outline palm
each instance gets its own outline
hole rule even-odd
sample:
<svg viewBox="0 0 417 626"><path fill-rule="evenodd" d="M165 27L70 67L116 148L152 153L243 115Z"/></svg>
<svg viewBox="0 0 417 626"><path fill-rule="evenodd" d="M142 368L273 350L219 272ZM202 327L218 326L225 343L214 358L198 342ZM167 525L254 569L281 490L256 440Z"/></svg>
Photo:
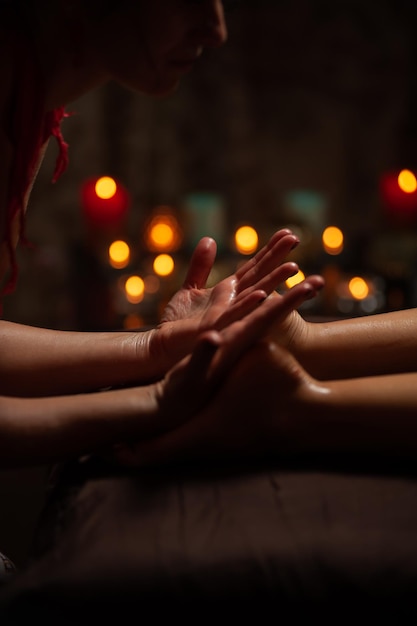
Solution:
<svg viewBox="0 0 417 626"><path fill-rule="evenodd" d="M261 342L276 322L286 318L291 310L295 309L315 292L316 279L312 277L289 291L281 298L270 298L261 306L243 319L229 325L221 331L208 331L200 336L192 353L183 359L156 386L159 410L157 417L153 422L155 438L118 446L115 452L115 459L124 464L136 466L196 454L230 453L235 449L239 453L256 449L257 442L264 447L280 439L280 424L275 429L277 405L270 398L280 398L278 412L283 411L284 415L290 411L297 388L309 378L289 352L285 351L269 341Z"/></svg>
<svg viewBox="0 0 417 626"><path fill-rule="evenodd" d="M195 323L200 330L210 327L214 327L227 308L235 302L237 294L236 289L237 280L235 274L219 282L215 287L210 288L182 287L173 297L168 304L163 314L161 324L169 322L176 322Z"/></svg>
<svg viewBox="0 0 417 626"><path fill-rule="evenodd" d="M221 329L246 315L257 307L260 301L268 295L281 283L298 270L296 264L291 262L283 263L284 259L298 241L288 230L281 230L274 234L266 246L233 274L220 282L214 287L206 289L206 283L215 260L216 252L216 244L211 238L205 238L200 241L193 255L187 275L182 287L168 303L154 337L154 349L169 367L193 349L197 337L202 331L210 329Z"/></svg>

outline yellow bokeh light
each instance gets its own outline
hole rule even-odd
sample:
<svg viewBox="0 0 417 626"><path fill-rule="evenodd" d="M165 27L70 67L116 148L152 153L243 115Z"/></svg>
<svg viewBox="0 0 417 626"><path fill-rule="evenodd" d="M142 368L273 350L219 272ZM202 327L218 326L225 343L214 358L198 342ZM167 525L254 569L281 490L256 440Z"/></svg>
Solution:
<svg viewBox="0 0 417 626"><path fill-rule="evenodd" d="M235 234L235 242L236 248L240 254L251 254L257 250L258 244L259 239L256 231L253 227L249 226L243 226L238 228Z"/></svg>
<svg viewBox="0 0 417 626"><path fill-rule="evenodd" d="M400 172L398 179L398 184L401 190L407 193L414 193L417 189L417 181L416 176L409 170L405 169Z"/></svg>
<svg viewBox="0 0 417 626"><path fill-rule="evenodd" d="M363 278L359 277L353 277L349 282L349 291L353 297L358 300L362 300L366 298L369 294L369 288L367 282Z"/></svg>
<svg viewBox="0 0 417 626"><path fill-rule="evenodd" d="M337 227L333 226L328 226L323 232L322 236L322 240L325 251L329 254L336 255L341 253L343 249L344 236L341 230Z"/></svg>
<svg viewBox="0 0 417 626"><path fill-rule="evenodd" d="M151 228L149 235L152 242L156 247L166 248L172 245L174 238L175 233L171 225L167 223L162 222L154 224Z"/></svg>
<svg viewBox="0 0 417 626"><path fill-rule="evenodd" d="M109 248L109 261L111 266L117 269L121 269L126 267L130 260L130 249L127 243L121 240L117 240L112 243Z"/></svg>
<svg viewBox="0 0 417 626"><path fill-rule="evenodd" d="M125 289L126 297L130 303L138 303L142 301L144 295L145 287L144 280L140 277L135 275L128 278L125 283Z"/></svg>
<svg viewBox="0 0 417 626"><path fill-rule="evenodd" d="M153 215L145 229L145 242L149 250L156 252L166 253L174 251L180 246L182 238L181 228L175 216L172 212L169 207L161 206Z"/></svg>
<svg viewBox="0 0 417 626"><path fill-rule="evenodd" d="M174 269L174 260L170 255L166 254L159 254L155 259L153 264L153 268L156 274L160 276L167 276L171 274Z"/></svg>
<svg viewBox="0 0 417 626"><path fill-rule="evenodd" d="M105 176L98 179L95 186L95 191L98 197L102 199L109 199L113 197L116 193L117 189L117 185L114 179L107 176Z"/></svg>
<svg viewBox="0 0 417 626"><path fill-rule="evenodd" d="M304 273L300 270L293 276L292 276L285 281L286 287L291 288L303 281L305 277Z"/></svg>

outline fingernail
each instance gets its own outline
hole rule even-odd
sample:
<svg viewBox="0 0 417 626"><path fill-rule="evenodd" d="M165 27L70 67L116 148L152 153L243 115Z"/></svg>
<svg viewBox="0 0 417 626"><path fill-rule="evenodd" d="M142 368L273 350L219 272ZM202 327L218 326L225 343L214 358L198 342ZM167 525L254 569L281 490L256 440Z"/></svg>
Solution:
<svg viewBox="0 0 417 626"><path fill-rule="evenodd" d="M297 238L294 242L291 248L291 250L295 249L299 244L300 242L301 241Z"/></svg>

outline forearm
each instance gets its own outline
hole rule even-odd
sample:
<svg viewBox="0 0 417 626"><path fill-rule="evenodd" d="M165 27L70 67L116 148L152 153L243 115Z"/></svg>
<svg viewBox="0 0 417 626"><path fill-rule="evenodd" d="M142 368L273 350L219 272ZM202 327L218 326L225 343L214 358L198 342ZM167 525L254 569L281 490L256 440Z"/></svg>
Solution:
<svg viewBox="0 0 417 626"><path fill-rule="evenodd" d="M407 373L384 376L363 378L327 382L317 385L310 385L303 393L303 401L299 407L298 417L295 421L297 428L297 436L294 440L302 451L336 456L340 453L399 457L403 458L412 457L416 458L417 452L417 373Z"/></svg>
<svg viewBox="0 0 417 626"><path fill-rule="evenodd" d="M18 396L42 396L74 393L127 384L134 384L151 380L155 377L154 364L149 354L149 332L138 333L116 332L86 332L56 331L37 328L1 321L0 326L0 394Z"/></svg>
<svg viewBox="0 0 417 626"><path fill-rule="evenodd" d="M324 380L377 375L401 372L417 371L417 309L408 310L323 323L309 323L306 328L306 332L300 341L294 340L294 354L305 369L315 377Z"/></svg>
<svg viewBox="0 0 417 626"><path fill-rule="evenodd" d="M119 442L156 434L161 427L156 396L153 385L147 387L108 391L51 398L22 398L0 397L0 466L5 467L44 464L65 460L71 457L98 451Z"/></svg>

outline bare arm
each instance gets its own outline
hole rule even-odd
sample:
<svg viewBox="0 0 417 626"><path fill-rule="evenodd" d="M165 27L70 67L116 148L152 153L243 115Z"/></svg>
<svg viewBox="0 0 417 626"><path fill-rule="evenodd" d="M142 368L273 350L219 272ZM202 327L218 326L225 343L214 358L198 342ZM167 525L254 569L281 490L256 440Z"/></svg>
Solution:
<svg viewBox="0 0 417 626"><path fill-rule="evenodd" d="M153 386L109 391L52 398L22 398L0 397L0 467L26 466L62 461L75 456L98 451L103 448L130 437L142 437L158 431L158 421L157 404Z"/></svg>
<svg viewBox="0 0 417 626"><path fill-rule="evenodd" d="M267 245L242 267L213 288L204 288L214 261L216 252L215 241L204 237L195 249L183 287L172 298L158 327L147 332L127 333L86 333L55 331L24 326L7 322L0 322L0 394L20 396L44 396L89 391L104 387L128 384L142 384L163 377L170 368L192 350L200 333L211 328L222 329L257 308L258 304L274 287L296 271L298 267L293 263L281 263L297 239L286 229L276 232ZM312 277L313 285L318 288L323 284L319 277Z"/></svg>
<svg viewBox="0 0 417 626"><path fill-rule="evenodd" d="M306 282L291 290L283 300L268 300L241 320L231 324L221 331L208 331L202 334L193 352L168 373L162 381L148 386L105 391L88 394L68 395L40 398L24 398L0 396L0 466L41 464L91 452L96 452L118 443L152 437L173 429L199 412L203 408L225 376L248 349L255 344L275 319L285 317L292 308L298 306L314 292L314 284Z"/></svg>
<svg viewBox="0 0 417 626"><path fill-rule="evenodd" d="M325 382L321 385L308 385L303 390L295 421L297 425L297 435L294 439L296 449L335 455L347 453L352 453L389 458L417 458L417 372Z"/></svg>
<svg viewBox="0 0 417 626"><path fill-rule="evenodd" d="M95 390L109 386L132 384L151 379L153 374L148 356L148 347L149 333L137 333L111 332L105 333L58 331L37 328L1 321L0 326L0 394L16 396L35 396L56 395Z"/></svg>
<svg viewBox="0 0 417 626"><path fill-rule="evenodd" d="M417 371L417 309L401 311L323 323L305 322L297 318L297 322L291 330L292 339L287 343L287 347L291 350L303 366L316 378L324 380L329 379L379 375L384 374Z"/></svg>
<svg viewBox="0 0 417 626"><path fill-rule="evenodd" d="M361 459L408 460L415 461L417 457L417 372L322 382L313 378L305 371L289 352L273 342L267 341L259 344L243 357L227 378L216 396L195 419L188 421L177 428L154 439L139 442L130 463L138 465L151 465L176 459L208 457L212 459L272 455L279 459L314 457L324 463L328 457L355 461L357 454Z"/></svg>

